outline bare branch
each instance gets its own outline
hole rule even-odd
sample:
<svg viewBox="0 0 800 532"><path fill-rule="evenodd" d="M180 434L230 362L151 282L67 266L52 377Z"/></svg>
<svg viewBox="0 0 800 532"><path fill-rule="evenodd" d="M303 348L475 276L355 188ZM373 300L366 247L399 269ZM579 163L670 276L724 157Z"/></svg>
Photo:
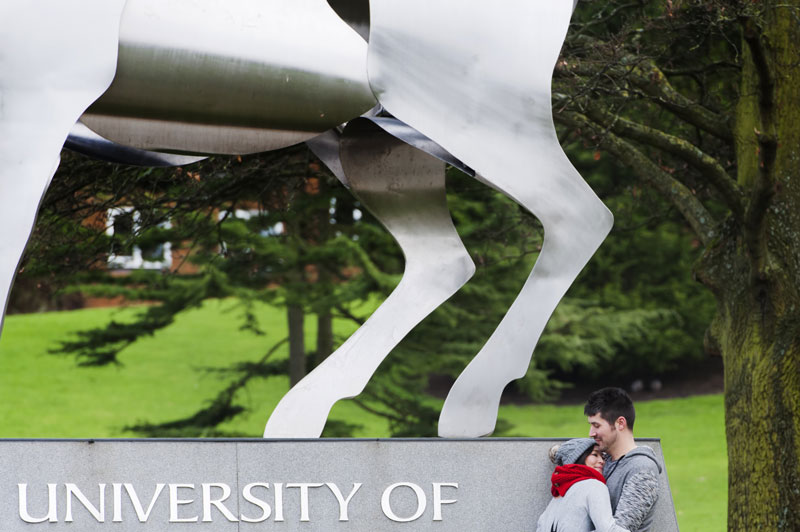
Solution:
<svg viewBox="0 0 800 532"><path fill-rule="evenodd" d="M759 81L759 88L760 104L763 109L771 109L773 105L774 76L767 60L767 54L763 40L765 38L756 27L756 23L750 18L744 18L740 20L743 28L743 38L751 53L758 77Z"/></svg>
<svg viewBox="0 0 800 532"><path fill-rule="evenodd" d="M587 110L587 115L593 120L603 125L618 135L656 148L679 158L701 172L720 194L737 219L741 220L744 213L744 195L734 180L717 160L707 154L685 139L626 119L620 116L601 110L597 105L591 105Z"/></svg>
<svg viewBox="0 0 800 532"><path fill-rule="evenodd" d="M775 81L774 74L769 62L766 37L751 16L739 18L743 31L743 37L751 56L758 83L758 101L761 130L755 129L758 142L759 164L757 176L750 189L750 201L744 218L745 232L745 242L751 258L757 266L753 271L760 271L763 264L763 248L759 245L763 225L768 205L775 192L771 177L777 153L778 143L775 131L775 104L774 97Z"/></svg>
<svg viewBox="0 0 800 532"><path fill-rule="evenodd" d="M621 66L605 64L593 64L589 62L573 60L569 63L563 62L557 65L554 75L562 77L573 75L584 77L607 77L617 83L628 83L639 90L657 104L671 112L686 122L728 142L733 140L732 132L726 117L713 111L683 95L672 86L664 73L650 59L638 65L632 57L625 57L620 63L630 62L627 66Z"/></svg>
<svg viewBox="0 0 800 532"><path fill-rule="evenodd" d="M662 68L662 71L669 76L690 76L709 72L722 69L727 69L739 71L741 70L741 66L735 63L724 61L715 62L690 68L676 69L670 69Z"/></svg>
<svg viewBox="0 0 800 532"><path fill-rule="evenodd" d="M642 179L647 182L659 193L672 203L692 227L702 244L708 244L715 235L716 221L690 189L666 172L633 145L605 129L583 114L568 111L554 112L554 119L564 124L590 131L598 145L619 159L623 163L637 171Z"/></svg>
<svg viewBox="0 0 800 532"><path fill-rule="evenodd" d="M600 14L597 18L588 21L584 23L572 23L571 25L578 29L578 35L582 34L587 29L591 27L604 24L615 17L616 15L625 10L632 8L641 7L641 2L631 2L626 4L621 4L608 13L604 14Z"/></svg>

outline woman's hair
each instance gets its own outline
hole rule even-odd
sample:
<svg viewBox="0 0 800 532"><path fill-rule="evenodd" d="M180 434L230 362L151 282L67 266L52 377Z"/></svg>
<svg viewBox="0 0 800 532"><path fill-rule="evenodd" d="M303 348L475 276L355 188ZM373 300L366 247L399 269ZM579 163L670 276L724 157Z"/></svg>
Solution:
<svg viewBox="0 0 800 532"><path fill-rule="evenodd" d="M577 464L586 465L586 461L587 459L596 448L596 446L591 446L593 447L590 447L585 451L580 456L575 462L575 464Z"/></svg>

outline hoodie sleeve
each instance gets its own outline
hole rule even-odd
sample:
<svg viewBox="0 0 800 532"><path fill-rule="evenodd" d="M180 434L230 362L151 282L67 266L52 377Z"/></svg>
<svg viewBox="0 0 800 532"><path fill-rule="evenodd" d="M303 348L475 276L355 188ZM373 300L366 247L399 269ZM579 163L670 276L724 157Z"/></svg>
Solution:
<svg viewBox="0 0 800 532"><path fill-rule="evenodd" d="M632 531L638 531L658 498L659 482L657 470L646 470L635 473L626 479L614 516L617 524Z"/></svg>

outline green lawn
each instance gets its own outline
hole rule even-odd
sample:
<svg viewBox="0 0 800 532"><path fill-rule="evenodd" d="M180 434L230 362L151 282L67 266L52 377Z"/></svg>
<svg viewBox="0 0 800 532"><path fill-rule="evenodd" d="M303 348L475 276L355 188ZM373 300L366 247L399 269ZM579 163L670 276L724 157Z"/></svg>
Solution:
<svg viewBox="0 0 800 532"><path fill-rule="evenodd" d="M240 333L237 305L231 301L210 301L203 308L182 314L172 326L125 349L119 359L121 365L105 367L77 367L74 357L47 353L62 339L70 337L71 332L106 323L111 318L122 321L136 309L116 310L98 309L7 317L0 345L0 403L2 407L0 434L4 437L43 437L68 438L133 437L124 427L141 421L162 422L189 416L225 386L225 380L213 369L222 369L238 362L259 360L271 346L286 336L285 312L265 306L260 313L266 336ZM242 393L239 400L250 407L248 413L220 428L260 437L268 415L288 388L288 379L278 377L251 383ZM365 415L365 436L386 432L386 425L379 420ZM363 416L354 405L342 404L335 409L334 418ZM313 320L307 320L308 345L313 345L315 332ZM355 328L350 323L337 323L337 334L347 334ZM285 343L272 357L288 357Z"/></svg>
<svg viewBox="0 0 800 532"><path fill-rule="evenodd" d="M267 336L240 333L235 304L231 301L210 301L202 308L182 315L171 327L136 343L121 353L120 366L77 368L74 358L50 354L48 350L75 331L129 316L136 309L118 310L100 309L7 317L0 345L0 437L77 438L130 437L123 427L140 421L157 422L178 419L194 413L203 402L210 399L226 384L213 369L222 369L236 362L259 360L272 344L286 336L284 312L266 306L260 313ZM723 403L721 395L637 403L636 436L661 438L681 532L721 532L725 529L727 474ZM581 406L502 406L500 416L515 425L510 435L538 437L574 437L589 432ZM249 412L221 428L259 437L269 413L289 386L286 377L255 381L240 393L239 401L249 406ZM379 418L365 414L353 404L344 400L335 407L330 418L352 421L364 425L356 437L387 436L387 425ZM353 328L352 323L336 323L337 334L348 334ZM313 345L314 322L307 321L308 345ZM287 357L285 348L273 356Z"/></svg>

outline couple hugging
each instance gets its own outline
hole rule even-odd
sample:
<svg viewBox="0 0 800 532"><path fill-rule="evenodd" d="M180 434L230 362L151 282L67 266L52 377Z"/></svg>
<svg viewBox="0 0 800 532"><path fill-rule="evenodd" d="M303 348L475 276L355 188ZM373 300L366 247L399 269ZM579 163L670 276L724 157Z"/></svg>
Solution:
<svg viewBox="0 0 800 532"><path fill-rule="evenodd" d="M551 449L550 458L557 465L551 478L553 498L538 520L536 532L646 532L651 530L655 503L658 496L661 467L650 448L636 446L632 432L635 416L633 403L625 391L619 388L604 388L591 394L583 410L591 426L588 438L573 439Z"/></svg>

